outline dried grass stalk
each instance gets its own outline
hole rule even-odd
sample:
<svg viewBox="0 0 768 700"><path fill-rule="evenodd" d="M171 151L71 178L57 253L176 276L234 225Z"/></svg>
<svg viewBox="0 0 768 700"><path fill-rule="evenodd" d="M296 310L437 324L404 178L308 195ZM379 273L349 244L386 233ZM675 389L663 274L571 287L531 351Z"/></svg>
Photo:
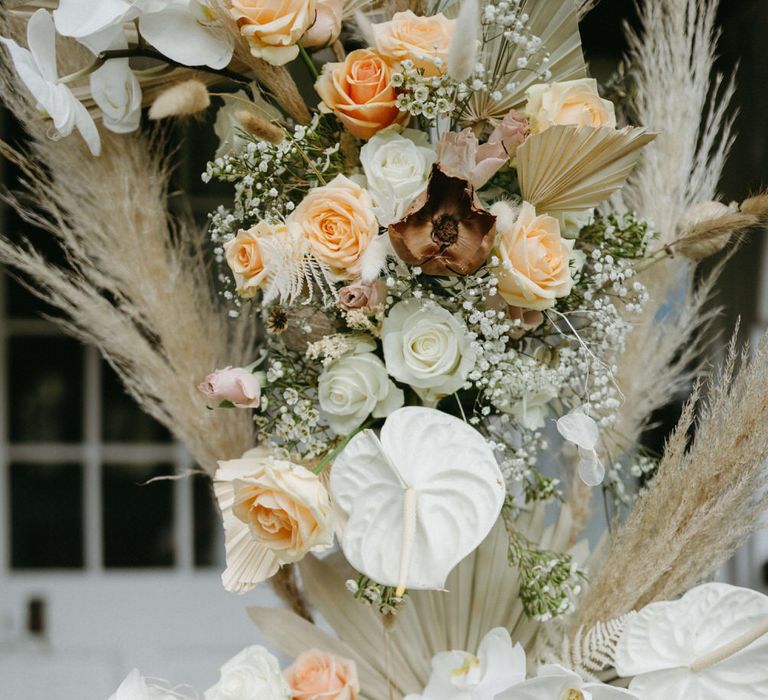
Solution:
<svg viewBox="0 0 768 700"><path fill-rule="evenodd" d="M577 624L589 627L655 601L672 599L714 572L759 525L761 516L768 505L768 471L765 462L768 457L768 393L764 390L768 380L768 336L764 336L753 358L738 352L735 333L723 367L708 384L707 398L700 402L701 386L697 385L675 430L668 441L654 481L640 497L632 512L612 543L604 563L580 606ZM697 406L699 410L695 436L688 444Z"/></svg>
<svg viewBox="0 0 768 700"><path fill-rule="evenodd" d="M211 104L209 92L205 84L195 79L191 79L173 85L165 90L153 101L148 115L150 120L158 120L170 117L184 117L198 114L206 110Z"/></svg>

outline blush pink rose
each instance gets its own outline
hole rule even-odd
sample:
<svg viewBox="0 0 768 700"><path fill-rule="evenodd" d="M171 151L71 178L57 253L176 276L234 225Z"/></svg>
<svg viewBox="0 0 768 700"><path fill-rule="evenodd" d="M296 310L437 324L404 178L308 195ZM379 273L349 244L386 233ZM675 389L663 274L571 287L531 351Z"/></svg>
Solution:
<svg viewBox="0 0 768 700"><path fill-rule="evenodd" d="M284 671L284 675L291 689L293 700L356 700L360 689L356 667L353 661L314 649L302 653L291 666Z"/></svg>
<svg viewBox="0 0 768 700"><path fill-rule="evenodd" d="M343 309L347 310L360 309L368 310L374 307L383 301L386 295L385 286L381 280L371 283L367 283L359 280L340 289L339 294L338 306Z"/></svg>
<svg viewBox="0 0 768 700"><path fill-rule="evenodd" d="M198 388L207 398L221 402L228 401L240 408L257 408L260 404L261 384L257 376L243 368L227 367L223 369L219 369L208 375Z"/></svg>

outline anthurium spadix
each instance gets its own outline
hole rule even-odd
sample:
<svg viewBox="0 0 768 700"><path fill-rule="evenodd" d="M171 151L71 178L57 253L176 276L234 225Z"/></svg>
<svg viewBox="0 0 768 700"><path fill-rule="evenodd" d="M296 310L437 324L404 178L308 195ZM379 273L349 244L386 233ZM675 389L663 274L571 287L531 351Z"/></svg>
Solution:
<svg viewBox="0 0 768 700"><path fill-rule="evenodd" d="M504 481L492 450L480 433L463 421L434 409L419 407L407 407L395 411L387 418L379 437L370 429L357 434L336 459L331 472L330 485L332 495L347 521L343 527L342 546L345 556L353 567L380 584L397 587L401 594L404 589L442 589L449 572L482 542L498 518L505 496Z"/></svg>
<svg viewBox="0 0 768 700"><path fill-rule="evenodd" d="M615 664L617 672L624 677L634 677L628 688L641 700L756 700L768 697L768 597L758 592L721 583L708 583L692 589L676 601L651 603L629 620L616 647Z"/></svg>

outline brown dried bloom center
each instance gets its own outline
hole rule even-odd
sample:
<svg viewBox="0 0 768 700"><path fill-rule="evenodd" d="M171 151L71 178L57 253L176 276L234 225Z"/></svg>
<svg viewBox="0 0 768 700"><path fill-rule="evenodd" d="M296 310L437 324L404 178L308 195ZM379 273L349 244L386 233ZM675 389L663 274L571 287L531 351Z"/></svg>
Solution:
<svg viewBox="0 0 768 700"><path fill-rule="evenodd" d="M437 242L443 245L448 246L452 245L459 237L459 221L453 216L445 213L433 219L432 238Z"/></svg>

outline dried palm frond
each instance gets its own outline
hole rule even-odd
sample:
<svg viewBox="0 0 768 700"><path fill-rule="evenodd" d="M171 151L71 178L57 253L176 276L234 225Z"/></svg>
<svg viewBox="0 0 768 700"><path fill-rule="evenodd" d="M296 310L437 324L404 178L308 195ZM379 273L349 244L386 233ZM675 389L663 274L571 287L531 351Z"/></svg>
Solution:
<svg viewBox="0 0 768 700"><path fill-rule="evenodd" d="M759 526L761 516L768 505L768 429L768 393L764 390L768 379L768 335L763 338L751 360L744 351L739 359L735 333L724 365L709 383L706 399L699 401L701 387L697 386L667 444L654 481L640 496L627 521L619 531L579 610L578 623L587 627L658 600L672 599L710 574ZM699 409L695 435L689 444L688 436L693 425L697 404Z"/></svg>
<svg viewBox="0 0 768 700"><path fill-rule="evenodd" d="M580 127L557 125L528 137L517 150L518 174L523 198L541 210L550 213L564 211L584 211L592 209L607 199L622 186L642 156L641 149L655 138L655 134L649 133L644 129L628 127L624 129Z"/></svg>
<svg viewBox="0 0 768 700"><path fill-rule="evenodd" d="M540 38L545 51L549 52L549 67L552 81L563 81L586 77L586 67L583 56L576 7L572 0L553 2L542 2L538 0L524 0L521 6L521 13L528 15L527 27L531 34ZM514 75L514 90L503 90L500 99L488 91L477 91L473 92L461 117L462 122L468 125L495 124L501 121L510 110L522 108L526 101L526 92L531 85L541 81L534 70L516 70L517 60L529 60L523 48L509 45L502 32L493 31L483 44L479 60L485 64L489 75Z"/></svg>
<svg viewBox="0 0 768 700"><path fill-rule="evenodd" d="M578 15L580 20L587 15L590 11L596 7L600 0L576 0L577 6Z"/></svg>
<svg viewBox="0 0 768 700"><path fill-rule="evenodd" d="M265 637L286 653L296 655L312 645L332 651L343 648L339 653L357 662L365 695L370 700L387 700L422 690L431 673L431 658L435 653L449 649L476 650L482 637L493 627L504 626L531 654L537 647L538 635L545 624L526 617L518 593L518 575L508 562L508 539L504 524L500 521L480 547L456 567L447 580L446 591L416 591L409 593L406 602L388 623L373 609L360 603L345 588L345 581L356 575L338 554L326 559L307 558L299 565L307 598L334 630L338 639L312 629L297 616L269 608L252 608L248 611ZM544 549L563 551L570 528L570 515L566 507L554 525L544 526L545 508L540 505L518 517L514 526ZM393 697L389 693L389 681L392 685Z"/></svg>

